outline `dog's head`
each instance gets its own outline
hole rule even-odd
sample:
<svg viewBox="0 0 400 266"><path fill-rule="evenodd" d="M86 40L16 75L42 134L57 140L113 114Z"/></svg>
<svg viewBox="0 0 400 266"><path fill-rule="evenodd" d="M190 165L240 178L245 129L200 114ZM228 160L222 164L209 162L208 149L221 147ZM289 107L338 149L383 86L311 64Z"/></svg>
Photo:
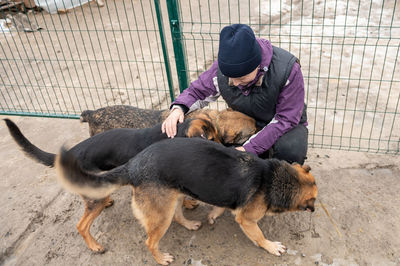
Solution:
<svg viewBox="0 0 400 266"><path fill-rule="evenodd" d="M198 118L191 119L189 123L189 125L186 131L186 136L191 138L192 137L199 137L213 141L220 143L221 143L221 140L218 134L218 132L212 122L206 117L196 117Z"/></svg>
<svg viewBox="0 0 400 266"><path fill-rule="evenodd" d="M273 159L266 160L271 166L273 170L273 174L269 173L266 176L266 184L271 183L267 187L266 202L269 214L279 213L287 211L299 211L299 210L312 212L315 210L314 206L318 191L313 177L310 172L310 167L306 165L302 166L298 164L293 164L291 165L285 161Z"/></svg>
<svg viewBox="0 0 400 266"><path fill-rule="evenodd" d="M235 145L243 145L252 135L256 133L256 123L254 119L240 112L228 109L222 111L218 114L217 119L215 123L218 129L218 132L224 145L228 146Z"/></svg>
<svg viewBox="0 0 400 266"><path fill-rule="evenodd" d="M314 178L310 171L311 171L310 166L306 165L301 166L300 164L295 163L291 165L296 171L298 180L300 184L300 189L298 193L296 199L295 197L294 202L293 209L298 210L314 212L315 208L314 206L318 191Z"/></svg>

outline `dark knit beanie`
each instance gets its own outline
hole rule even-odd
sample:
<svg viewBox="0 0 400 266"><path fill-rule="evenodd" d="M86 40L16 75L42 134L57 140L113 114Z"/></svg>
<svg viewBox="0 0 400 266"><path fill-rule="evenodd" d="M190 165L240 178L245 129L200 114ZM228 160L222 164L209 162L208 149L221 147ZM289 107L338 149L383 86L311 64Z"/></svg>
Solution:
<svg viewBox="0 0 400 266"><path fill-rule="evenodd" d="M220 34L219 50L218 55L218 64L219 68L224 75L230 77L235 78L244 76L250 73L260 65L261 61L261 50L253 31L249 26L242 24L232 24L234 25L227 26L223 28Z"/></svg>

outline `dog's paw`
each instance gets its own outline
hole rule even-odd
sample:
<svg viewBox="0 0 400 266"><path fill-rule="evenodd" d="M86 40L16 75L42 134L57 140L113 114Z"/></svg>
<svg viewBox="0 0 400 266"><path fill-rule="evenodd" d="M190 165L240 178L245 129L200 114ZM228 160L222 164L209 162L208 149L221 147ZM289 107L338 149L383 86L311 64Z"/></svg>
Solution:
<svg viewBox="0 0 400 266"><path fill-rule="evenodd" d="M202 223L199 221L189 221L186 227L189 230L197 230L201 227Z"/></svg>
<svg viewBox="0 0 400 266"><path fill-rule="evenodd" d="M274 255L279 256L280 256L284 253L285 253L287 248L279 242L269 242L267 248L266 246L267 251Z"/></svg>
<svg viewBox="0 0 400 266"><path fill-rule="evenodd" d="M211 223L211 225L215 223L216 219L223 214L224 210L224 208L216 207L214 206L210 213L208 215L208 221L210 225Z"/></svg>
<svg viewBox="0 0 400 266"><path fill-rule="evenodd" d="M183 201L183 204L184 208L188 209L192 209L196 208L199 204L199 201L196 200L188 197L185 197Z"/></svg>
<svg viewBox="0 0 400 266"><path fill-rule="evenodd" d="M101 254L105 252L106 250L103 246L97 243L91 243L89 247L92 251L92 252L96 253L100 253Z"/></svg>
<svg viewBox="0 0 400 266"><path fill-rule="evenodd" d="M179 223L187 229L190 230L197 230L201 227L202 223L200 221L190 220L186 220L186 219L183 221L177 223Z"/></svg>
<svg viewBox="0 0 400 266"><path fill-rule="evenodd" d="M155 258L158 264L165 265L167 265L173 262L174 261L174 257L168 253L163 253L160 257L156 258Z"/></svg>
<svg viewBox="0 0 400 266"><path fill-rule="evenodd" d="M209 214L208 217L208 223L211 225L215 223L217 217L212 216L214 215Z"/></svg>

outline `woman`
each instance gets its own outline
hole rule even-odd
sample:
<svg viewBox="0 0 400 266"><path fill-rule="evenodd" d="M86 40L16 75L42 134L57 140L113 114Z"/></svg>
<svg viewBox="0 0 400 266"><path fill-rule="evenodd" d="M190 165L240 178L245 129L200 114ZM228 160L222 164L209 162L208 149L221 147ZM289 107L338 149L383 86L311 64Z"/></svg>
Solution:
<svg viewBox="0 0 400 266"><path fill-rule="evenodd" d="M296 162L303 164L306 158L308 139L306 108L304 101L304 82L298 59L288 52L280 48L272 46L268 40L256 38L253 31L249 26L242 24L233 24L222 29L220 36L218 58L209 69L200 75L198 79L190 84L171 105L171 112L162 125L162 130L170 137L174 137L176 133L176 126L178 122L183 123L184 114L205 106L210 102L214 101L221 95L231 109L247 114L257 120L257 125L261 130L250 138L245 144L237 149L255 154L263 158L276 158L290 162Z"/></svg>

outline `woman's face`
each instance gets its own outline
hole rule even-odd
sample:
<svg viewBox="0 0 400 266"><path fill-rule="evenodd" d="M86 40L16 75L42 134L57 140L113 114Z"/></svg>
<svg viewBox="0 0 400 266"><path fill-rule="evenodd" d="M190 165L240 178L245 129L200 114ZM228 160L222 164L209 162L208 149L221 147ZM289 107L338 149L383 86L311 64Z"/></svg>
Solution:
<svg viewBox="0 0 400 266"><path fill-rule="evenodd" d="M233 83L234 86L236 86L240 85L245 86L249 83L255 79L256 75L257 75L258 67L250 73L244 76L236 78L230 78Z"/></svg>

